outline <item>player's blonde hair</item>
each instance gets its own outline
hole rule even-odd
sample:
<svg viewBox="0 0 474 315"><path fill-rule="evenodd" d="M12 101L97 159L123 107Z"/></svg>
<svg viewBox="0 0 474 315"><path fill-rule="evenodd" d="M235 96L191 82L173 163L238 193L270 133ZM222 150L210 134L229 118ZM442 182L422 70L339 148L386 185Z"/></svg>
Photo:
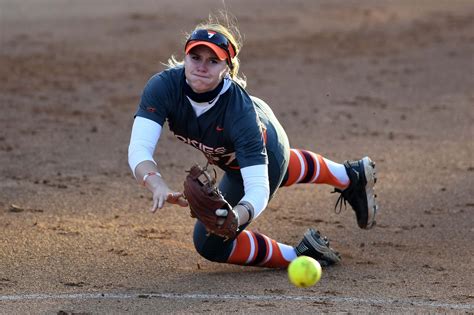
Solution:
<svg viewBox="0 0 474 315"><path fill-rule="evenodd" d="M233 81L234 81L244 88L245 88L247 84L245 76L239 74L240 61L238 55L242 47L242 38L239 30L237 26L236 18L230 16L226 11L220 11L217 15L209 14L208 20L199 24L194 28L193 32L200 29L211 30L220 33L226 37L232 44L236 51L235 57L231 59L232 67L229 67L229 74ZM181 66L184 64L184 60L178 61L174 55L172 55L165 64L169 69L177 66ZM190 34L186 34L186 40L189 38Z"/></svg>

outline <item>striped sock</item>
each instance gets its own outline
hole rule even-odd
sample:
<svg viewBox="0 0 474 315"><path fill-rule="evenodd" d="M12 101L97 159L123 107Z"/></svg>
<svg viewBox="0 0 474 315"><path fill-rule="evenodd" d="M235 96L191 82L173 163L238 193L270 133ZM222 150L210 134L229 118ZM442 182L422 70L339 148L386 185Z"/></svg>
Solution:
<svg viewBox="0 0 474 315"><path fill-rule="evenodd" d="M260 233L251 231L243 230L234 241L232 251L226 263L241 265L245 265L258 266L272 268L286 268L293 259L296 258L296 253L293 247L291 246L279 243Z"/></svg>
<svg viewBox="0 0 474 315"><path fill-rule="evenodd" d="M346 188L349 183L349 178L346 172L344 165L336 163L325 158L318 154L305 150L295 149L291 149L290 154L290 159L288 169L282 186L289 186L298 183L324 183L342 189Z"/></svg>

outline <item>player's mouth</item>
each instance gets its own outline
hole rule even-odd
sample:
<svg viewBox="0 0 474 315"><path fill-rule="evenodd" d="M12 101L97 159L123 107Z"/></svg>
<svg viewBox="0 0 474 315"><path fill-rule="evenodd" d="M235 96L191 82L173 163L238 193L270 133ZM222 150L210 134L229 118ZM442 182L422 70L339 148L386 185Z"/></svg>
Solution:
<svg viewBox="0 0 474 315"><path fill-rule="evenodd" d="M209 79L209 77L207 76L197 74L193 74L194 76L202 79Z"/></svg>

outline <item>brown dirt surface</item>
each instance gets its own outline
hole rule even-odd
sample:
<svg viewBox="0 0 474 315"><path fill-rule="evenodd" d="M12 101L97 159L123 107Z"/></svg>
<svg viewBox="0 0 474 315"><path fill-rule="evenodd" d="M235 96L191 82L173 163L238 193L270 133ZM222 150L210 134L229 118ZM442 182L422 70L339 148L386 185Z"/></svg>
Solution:
<svg viewBox="0 0 474 315"><path fill-rule="evenodd" d="M121 0L1 0L0 13L0 313L71 314L110 313L424 313L474 313L474 201L473 196L474 2L469 0L395 1L356 0L280 1L226 1L227 9L237 17L245 41L241 56L243 73L248 77L249 91L270 103L288 133L292 147L308 149L339 162L368 154L377 163L379 212L376 227L369 231L359 230L351 209L334 214L335 198L328 186L298 185L281 190L261 217L250 226L287 245L298 243L307 226L320 228L344 258L340 265L324 270L322 280L310 289L296 289L287 280L286 271L218 264L206 261L195 252L192 242L193 221L187 209L169 206L155 215L149 214L150 195L135 183L127 164L127 151L133 117L143 86L172 53L181 58L184 34L213 10L223 8L223 1ZM163 174L173 188L180 189L187 169L194 162L205 161L201 153L177 142L168 130L161 138L156 156Z"/></svg>

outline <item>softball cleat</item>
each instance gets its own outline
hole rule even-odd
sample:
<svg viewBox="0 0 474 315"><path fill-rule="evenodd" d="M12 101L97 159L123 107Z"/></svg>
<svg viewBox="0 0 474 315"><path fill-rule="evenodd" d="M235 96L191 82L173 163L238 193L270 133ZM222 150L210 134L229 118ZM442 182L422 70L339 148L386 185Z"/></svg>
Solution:
<svg viewBox="0 0 474 315"><path fill-rule="evenodd" d="M328 266L340 262L341 258L339 253L332 249L329 245L329 241L326 237L321 235L317 230L310 228L305 233L302 241L294 248L298 256L307 256L311 257L315 259L323 266Z"/></svg>
<svg viewBox="0 0 474 315"><path fill-rule="evenodd" d="M346 201L350 204L356 215L358 226L363 229L371 229L375 224L375 216L378 209L376 202L376 196L373 189L377 179L376 177L375 164L369 157L365 157L360 160L354 161L345 161L344 164L345 168L350 180L349 187L343 190L336 188L335 191L341 194L336 203L335 208L337 211L337 206L340 205L339 210L341 210L343 202L346 207Z"/></svg>

